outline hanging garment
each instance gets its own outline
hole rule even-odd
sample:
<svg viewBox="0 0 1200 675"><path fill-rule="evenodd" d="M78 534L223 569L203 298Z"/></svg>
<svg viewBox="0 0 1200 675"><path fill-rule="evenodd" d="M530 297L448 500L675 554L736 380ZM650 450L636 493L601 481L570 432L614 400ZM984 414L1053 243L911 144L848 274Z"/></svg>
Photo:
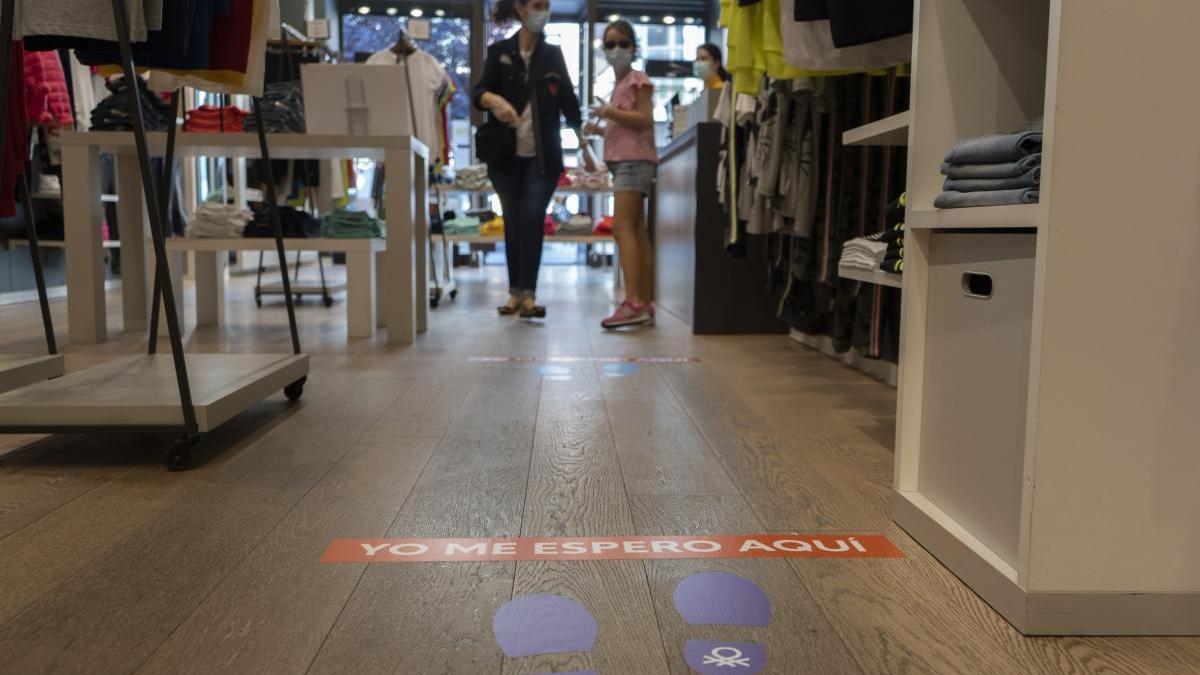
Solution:
<svg viewBox="0 0 1200 675"><path fill-rule="evenodd" d="M56 52L40 52L24 51L24 87L27 115L31 124L53 128L61 126L71 126L74 120L71 110L70 96L61 62Z"/></svg>
<svg viewBox="0 0 1200 675"><path fill-rule="evenodd" d="M804 5L805 0L782 0L781 25L782 40L784 47L783 58L793 66L804 69L822 71L887 68L910 62L912 57L912 37L911 33L860 46L841 48L835 46L829 20L825 18L818 20L794 20L794 9Z"/></svg>
<svg viewBox="0 0 1200 675"><path fill-rule="evenodd" d="M853 47L913 33L914 4L912 0L826 0L832 34L835 46L840 48Z"/></svg>
<svg viewBox="0 0 1200 675"><path fill-rule="evenodd" d="M151 89L158 91L171 91L184 86L193 86L212 93L243 94L257 97L262 95L265 76L267 37L272 6L277 0L229 0L229 13L216 15L208 37L209 57L207 67L202 69L184 68L153 68L148 79Z"/></svg>
<svg viewBox="0 0 1200 675"><path fill-rule="evenodd" d="M70 38L85 38L117 42L117 32L111 0L18 0L15 7L14 24L14 37L35 36L58 36ZM125 0L128 10L129 32L131 42L146 42L150 30L158 30L162 28L164 0Z"/></svg>
<svg viewBox="0 0 1200 675"><path fill-rule="evenodd" d="M446 132L448 121L445 115L448 110L448 104L458 90L456 83L437 59L419 48L406 58L390 49L371 54L366 64L405 67L410 69L408 74L411 81L413 107L410 111L397 112L406 122L412 114L416 116L416 135L429 149L435 170L449 162L450 143Z"/></svg>
<svg viewBox="0 0 1200 675"><path fill-rule="evenodd" d="M86 131L90 129L90 111L95 107L96 101L95 94L97 77L93 75L90 68L81 64L76 58L75 53L71 50L70 55L71 87L72 86L74 106L73 115L76 131Z"/></svg>
<svg viewBox="0 0 1200 675"><path fill-rule="evenodd" d="M811 235L816 205L816 195L818 187L818 173L817 141L821 136L820 100L815 89L794 86L791 96L790 115L782 140L783 154L778 184L778 190L780 199L779 212L785 218L784 231L796 237L807 237Z"/></svg>
<svg viewBox="0 0 1200 675"><path fill-rule="evenodd" d="M0 218L15 216L15 188L24 171L24 165L29 155L28 142L29 123L26 114L23 80L24 68L24 60L22 44L18 40L10 43L10 59L9 84L7 94L7 129L2 130L4 145L4 159L2 175L0 175Z"/></svg>

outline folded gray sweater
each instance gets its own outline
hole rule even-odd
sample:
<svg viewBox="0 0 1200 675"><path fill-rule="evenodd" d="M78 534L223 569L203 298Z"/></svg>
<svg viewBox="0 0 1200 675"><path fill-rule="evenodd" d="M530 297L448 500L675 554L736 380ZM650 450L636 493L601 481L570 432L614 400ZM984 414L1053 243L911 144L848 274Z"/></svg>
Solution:
<svg viewBox="0 0 1200 675"><path fill-rule="evenodd" d="M1042 154L1038 153L1012 162L985 164L957 164L943 163L941 167L941 174L953 179L998 179L1011 178L1023 175L1033 168L1040 167L1042 160Z"/></svg>
<svg viewBox="0 0 1200 675"><path fill-rule="evenodd" d="M947 179L944 184L944 190L948 192L968 192L991 191L1036 188L1040 185L1040 167L1035 167L1022 175L1010 178L986 179Z"/></svg>
<svg viewBox="0 0 1200 675"><path fill-rule="evenodd" d="M954 144L945 157L945 161L950 164L992 164L1014 162L1041 152L1043 135L1039 132L1024 132L1020 133L992 135L963 139Z"/></svg>
<svg viewBox="0 0 1200 675"><path fill-rule="evenodd" d="M943 192L934 201L935 208L944 209L1027 204L1038 203L1040 195L1037 189L1005 190L977 192Z"/></svg>

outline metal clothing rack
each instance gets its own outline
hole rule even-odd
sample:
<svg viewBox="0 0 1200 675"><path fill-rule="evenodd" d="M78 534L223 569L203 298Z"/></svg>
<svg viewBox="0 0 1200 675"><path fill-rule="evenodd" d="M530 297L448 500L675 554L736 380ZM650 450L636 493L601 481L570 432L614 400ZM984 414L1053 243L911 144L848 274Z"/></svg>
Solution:
<svg viewBox="0 0 1200 675"><path fill-rule="evenodd" d="M131 87L127 87L132 125L156 261L148 356L120 358L110 364L68 375L53 382L31 385L0 397L0 434L133 432L174 434L176 438L164 454L164 461L171 470L185 469L202 436L281 387L291 401L301 398L308 373L308 360L301 351L267 142L258 99L254 99L260 149L266 168L271 217L286 296L293 354L289 356L243 355L198 355L193 358L204 366L196 370L194 386L184 352L182 333L165 243L166 197L173 174L179 91L173 93L172 123L168 135L166 159L160 184L151 168L150 155L130 39L126 0L112 0L122 70ZM153 385L168 373L156 358L159 311L165 310L174 379L179 395L179 408L162 403ZM30 239L50 348L55 351L36 234L30 224ZM10 73L10 50L0 50L0 129L5 121ZM0 0L0 33L13 34L15 0ZM192 396L197 385L202 398L199 402ZM25 186L23 200L28 208L28 190ZM106 398L124 398L115 402L102 400Z"/></svg>

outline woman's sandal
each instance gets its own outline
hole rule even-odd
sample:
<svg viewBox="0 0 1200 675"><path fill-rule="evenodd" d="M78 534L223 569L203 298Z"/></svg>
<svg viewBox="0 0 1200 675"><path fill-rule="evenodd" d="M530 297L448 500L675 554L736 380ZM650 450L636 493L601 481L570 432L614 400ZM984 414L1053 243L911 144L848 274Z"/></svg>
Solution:
<svg viewBox="0 0 1200 675"><path fill-rule="evenodd" d="M512 316L518 314L518 308L505 305L497 308L498 314L501 316Z"/></svg>
<svg viewBox="0 0 1200 675"><path fill-rule="evenodd" d="M523 319L542 319L546 318L547 314L546 308L542 306L532 305L523 305L520 309L519 316Z"/></svg>

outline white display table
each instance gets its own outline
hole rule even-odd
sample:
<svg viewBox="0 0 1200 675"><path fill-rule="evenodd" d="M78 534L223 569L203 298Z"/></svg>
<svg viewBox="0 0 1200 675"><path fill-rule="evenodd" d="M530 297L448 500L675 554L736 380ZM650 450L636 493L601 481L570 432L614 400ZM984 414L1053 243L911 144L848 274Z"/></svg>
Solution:
<svg viewBox="0 0 1200 675"><path fill-rule="evenodd" d="M101 232L102 214L100 156L107 152L116 155L119 219L122 229L122 287L125 332L146 330L152 292L149 258L145 244L148 222L132 132L67 132L63 134L63 184L68 296L69 337L73 344L98 344L108 339ZM385 189L384 202L388 215L389 244L380 256L380 287L388 289L379 311L391 344L410 345L427 324L428 150L419 140L408 136L361 136L301 134L267 134L272 159L330 159L363 158L386 162L391 189ZM175 152L178 157L261 158L257 136L249 134L178 133ZM165 155L166 133L147 134L151 153ZM130 223L143 223L139 236L130 236Z"/></svg>
<svg viewBox="0 0 1200 675"><path fill-rule="evenodd" d="M289 238L284 240L287 251L345 252L347 271L347 311L348 335L352 338L367 338L372 336L383 315L377 306L377 259L383 265L387 249L387 241L383 239L355 239ZM275 239L260 238L207 239L174 238L167 241L167 250L178 253L191 252L195 253L195 277L197 326L211 326L223 324L225 315L225 284L228 259L222 253L234 251L275 251ZM177 307L183 308L181 284L176 284ZM178 261L172 260L171 269L182 268ZM295 286L293 293L301 290Z"/></svg>

